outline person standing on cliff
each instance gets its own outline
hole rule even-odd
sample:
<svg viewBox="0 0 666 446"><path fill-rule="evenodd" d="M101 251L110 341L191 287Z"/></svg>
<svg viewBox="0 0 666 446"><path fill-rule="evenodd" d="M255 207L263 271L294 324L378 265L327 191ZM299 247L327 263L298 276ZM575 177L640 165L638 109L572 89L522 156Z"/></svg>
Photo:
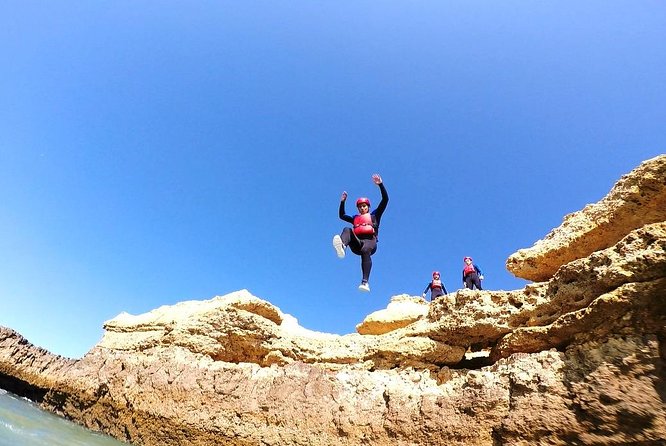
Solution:
<svg viewBox="0 0 666 446"><path fill-rule="evenodd" d="M463 284L464 288L473 289L474 285L478 290L482 290L481 282L484 278L481 271L477 265L473 264L473 258L466 256L464 259L464 267L462 273L463 280Z"/></svg>
<svg viewBox="0 0 666 446"><path fill-rule="evenodd" d="M436 298L448 294L444 285L440 278L440 274L439 271L433 271L432 276L432 280L428 284L423 293L422 292L422 296L425 300L426 295L429 290L431 291L431 296L430 300L432 301Z"/></svg>
<svg viewBox="0 0 666 446"><path fill-rule="evenodd" d="M356 206L359 213L352 217L346 214L345 207L347 192L342 192L339 208L339 219L351 223L353 227L345 227L340 235L333 236L333 246L339 258L345 258L345 250L348 245L352 252L361 257L362 281L358 288L362 291L369 292L370 288L368 283L372 265L371 256L377 251L378 233L381 217L386 208L389 199L381 177L377 174L372 174L372 181L379 187L382 198L377 208L370 212L370 199L363 197L356 200Z"/></svg>

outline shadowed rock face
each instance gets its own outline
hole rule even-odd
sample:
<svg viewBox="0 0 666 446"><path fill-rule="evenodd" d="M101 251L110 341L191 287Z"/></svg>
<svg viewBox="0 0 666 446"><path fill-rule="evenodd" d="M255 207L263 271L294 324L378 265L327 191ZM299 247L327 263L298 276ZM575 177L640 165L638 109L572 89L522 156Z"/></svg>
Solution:
<svg viewBox="0 0 666 446"><path fill-rule="evenodd" d="M104 338L80 360L65 359L34 346L13 330L0 327L0 386L31 397L52 411L136 445L475 445L588 444L592 445L665 444L666 431L666 221L650 199L632 211L646 219L627 224L623 207L604 206L604 219L595 214L602 231L588 226L585 238L595 239L594 249L581 256L579 236L567 236L571 223L554 230L566 256L533 249L536 268L544 280L513 291L459 291L429 303L417 296L394 296L387 309L371 314L357 326L358 333L341 336L310 331L298 325L296 319L245 290L204 301L183 302L136 316L122 314L105 324ZM630 178L639 169L646 178L661 170L662 157L647 162L618 183L608 196L627 196L636 183ZM663 175L659 186L649 190L650 197L664 197Z"/></svg>

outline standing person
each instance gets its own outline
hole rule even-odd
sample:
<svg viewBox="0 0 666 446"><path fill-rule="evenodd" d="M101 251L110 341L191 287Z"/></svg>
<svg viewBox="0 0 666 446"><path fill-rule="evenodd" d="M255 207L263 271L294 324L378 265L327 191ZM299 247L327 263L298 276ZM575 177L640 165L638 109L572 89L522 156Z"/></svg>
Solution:
<svg viewBox="0 0 666 446"><path fill-rule="evenodd" d="M463 280L463 284L464 288L473 289L474 285L478 290L482 290L481 282L484 278L481 271L477 265L473 264L473 258L466 256L468 257L464 257L464 267L462 273Z"/></svg>
<svg viewBox="0 0 666 446"><path fill-rule="evenodd" d="M377 208L370 213L370 200L364 197L357 199L356 204L359 213L353 217L346 214L345 209L345 202L347 198L347 191L342 192L339 210L339 218L352 224L352 228L348 227L344 228L341 234L333 236L333 245L339 258L345 258L345 249L348 245L352 252L361 257L362 280L358 290L369 292L370 288L368 282L372 265L371 256L377 251L378 233L381 217L386 208L388 201L388 195L379 174L372 174L372 181L379 187L382 198Z"/></svg>
<svg viewBox="0 0 666 446"><path fill-rule="evenodd" d="M432 301L436 298L440 296L448 294L444 285L440 278L440 274L439 271L433 271L432 276L432 280L427 286L422 294L422 296L424 299L429 289L431 292L431 296L430 300Z"/></svg>

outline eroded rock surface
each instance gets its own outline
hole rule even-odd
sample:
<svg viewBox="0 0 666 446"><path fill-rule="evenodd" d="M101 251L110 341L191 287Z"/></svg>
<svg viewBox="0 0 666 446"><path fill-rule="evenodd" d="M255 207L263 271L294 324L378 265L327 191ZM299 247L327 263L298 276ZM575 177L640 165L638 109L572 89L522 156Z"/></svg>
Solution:
<svg viewBox="0 0 666 446"><path fill-rule="evenodd" d="M622 177L605 198L597 203L586 206L583 210L567 215L560 227L554 229L543 239L535 243L533 247L520 250L508 258L506 268L518 277L534 281L544 281L550 279L559 267L577 259L587 257L595 251L612 246L630 232L647 224L666 220L666 155L661 155L644 162L630 173Z"/></svg>
<svg viewBox="0 0 666 446"><path fill-rule="evenodd" d="M244 290L204 301L184 302L135 316L123 314L106 323L104 339L79 361L61 358L30 344L18 333L0 326L0 386L37 400L47 409L136 445L425 445L666 445L666 223L655 205L664 195L663 177L654 179L663 169L663 156L645 163L620 181L592 213L588 207L567 223L550 235L555 251L537 249L526 258L520 251L512 257L545 279L514 291L461 290L427 304L420 296L395 295L387 309L371 314L357 326L358 333L342 336L310 331L300 326L295 318Z"/></svg>
<svg viewBox="0 0 666 446"><path fill-rule="evenodd" d="M386 309L380 310L370 314L356 327L357 333L365 335L380 335L405 327L422 318L428 313L429 307L428 303L422 298L403 294L392 297Z"/></svg>

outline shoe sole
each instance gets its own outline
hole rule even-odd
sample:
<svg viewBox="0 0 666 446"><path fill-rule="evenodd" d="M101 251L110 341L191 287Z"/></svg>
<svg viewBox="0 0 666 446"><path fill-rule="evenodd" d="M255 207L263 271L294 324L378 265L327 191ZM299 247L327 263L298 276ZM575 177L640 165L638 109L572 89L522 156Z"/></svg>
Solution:
<svg viewBox="0 0 666 446"><path fill-rule="evenodd" d="M368 287L359 286L358 289L361 291L366 292L370 292L370 288Z"/></svg>
<svg viewBox="0 0 666 446"><path fill-rule="evenodd" d="M340 258L344 258L345 256L345 252L344 248L343 243L339 235L337 235L333 237L333 246L335 249L338 257Z"/></svg>

